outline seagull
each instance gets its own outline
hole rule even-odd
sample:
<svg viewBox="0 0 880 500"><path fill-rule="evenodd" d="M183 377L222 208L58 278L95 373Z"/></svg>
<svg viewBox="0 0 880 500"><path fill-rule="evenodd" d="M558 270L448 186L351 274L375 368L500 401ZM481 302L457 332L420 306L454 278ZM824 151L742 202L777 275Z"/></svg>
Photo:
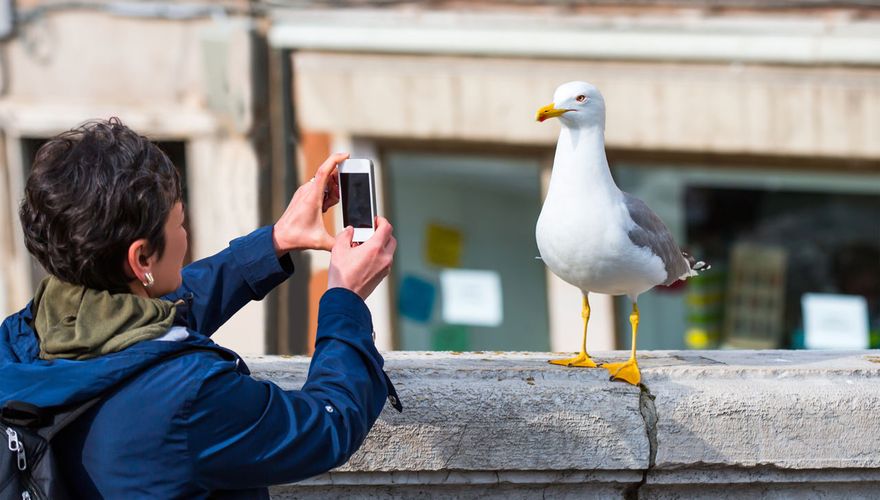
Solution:
<svg viewBox="0 0 880 500"><path fill-rule="evenodd" d="M621 380L634 385L640 384L641 376L636 358L636 341L639 322L638 296L657 285L668 285L695 275L707 267L681 251L661 219L641 200L619 189L612 178L605 153L604 138L606 106L603 96L594 85L577 81L563 84L556 89L552 103L536 111L537 122L557 117L562 125L557 145L548 192L536 225L536 239L541 259L555 275L582 290L583 340L579 356L549 361L553 364L576 367L597 367L586 351L587 327L590 315L588 292L628 296L632 302L632 311L629 318L632 331L632 352L628 361L600 365L609 371L612 380Z"/></svg>

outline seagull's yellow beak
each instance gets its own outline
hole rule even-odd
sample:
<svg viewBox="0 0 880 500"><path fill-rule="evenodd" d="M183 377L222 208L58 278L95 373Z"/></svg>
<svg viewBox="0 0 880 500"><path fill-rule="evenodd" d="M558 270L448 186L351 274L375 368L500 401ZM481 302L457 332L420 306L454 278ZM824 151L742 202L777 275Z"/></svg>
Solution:
<svg viewBox="0 0 880 500"><path fill-rule="evenodd" d="M539 109L536 114L536 120L543 123L546 119L558 117L567 112L572 110L566 109L561 109L555 108L553 103L552 103Z"/></svg>

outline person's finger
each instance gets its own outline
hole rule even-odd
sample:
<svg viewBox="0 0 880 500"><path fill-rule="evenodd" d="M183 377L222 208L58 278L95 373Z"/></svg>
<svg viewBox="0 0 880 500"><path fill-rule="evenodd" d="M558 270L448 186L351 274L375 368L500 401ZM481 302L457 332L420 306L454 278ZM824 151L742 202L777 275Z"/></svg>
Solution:
<svg viewBox="0 0 880 500"><path fill-rule="evenodd" d="M388 241L385 245L382 251L388 254L393 255L396 250L397 246L397 239L392 236L391 236Z"/></svg>
<svg viewBox="0 0 880 500"><path fill-rule="evenodd" d="M335 170L328 182L328 187L325 191L324 197L322 205L322 209L325 213L330 208L336 205L340 201L339 194L337 176L336 178L337 173Z"/></svg>
<svg viewBox="0 0 880 500"><path fill-rule="evenodd" d="M334 201L329 199L325 199L322 204L322 213L326 213L327 211L338 203L338 200Z"/></svg>
<svg viewBox="0 0 880 500"><path fill-rule="evenodd" d="M384 247L387 243L390 238L393 238L392 234L393 232L393 227L388 220L383 217L376 217L376 230L381 236L382 247Z"/></svg>
<svg viewBox="0 0 880 500"><path fill-rule="evenodd" d="M381 249L384 248L391 236L392 228L391 224L383 217L376 217L376 227L373 236L366 242Z"/></svg>
<svg viewBox="0 0 880 500"><path fill-rule="evenodd" d="M375 217L377 229L378 231L380 224L382 227L383 235L386 230L387 232L387 238L385 239L381 249L383 252L387 252L390 247L390 252L393 253L396 248L397 242L394 236L393 231L393 227L388 220L382 217Z"/></svg>
<svg viewBox="0 0 880 500"><path fill-rule="evenodd" d="M334 199L339 200L340 193L339 186L339 177L338 168L331 173L328 182L328 187L325 191Z"/></svg>
<svg viewBox="0 0 880 500"><path fill-rule="evenodd" d="M391 231L392 227L389 221L385 217L379 216L375 216L375 224L377 232L380 228L385 228L384 230Z"/></svg>
<svg viewBox="0 0 880 500"><path fill-rule="evenodd" d="M336 168L337 164L345 160L349 157L349 153L335 153L330 155L318 169L315 175L315 182L316 188L315 190L323 195L327 186L327 181L331 174Z"/></svg>

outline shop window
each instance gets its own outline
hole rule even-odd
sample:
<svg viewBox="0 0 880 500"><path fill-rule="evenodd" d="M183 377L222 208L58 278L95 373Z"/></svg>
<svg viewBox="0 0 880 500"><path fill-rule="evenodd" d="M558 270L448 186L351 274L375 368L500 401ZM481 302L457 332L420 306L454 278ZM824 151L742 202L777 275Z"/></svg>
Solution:
<svg viewBox="0 0 880 500"><path fill-rule="evenodd" d="M622 162L612 170L620 188L644 200L662 218L684 250L713 266L708 272L669 287L659 286L639 297L642 318L638 346L643 349L782 348L818 347L804 338L806 302L816 295L861 303L860 325L868 330L860 345L878 346L880 323L880 176L832 171L787 171L767 169L634 164ZM618 346L629 346L629 299L616 301ZM848 313L831 309L827 320L838 323Z"/></svg>
<svg viewBox="0 0 880 500"><path fill-rule="evenodd" d="M712 287L696 282L707 295L720 293L716 308L709 307L713 300L691 300L688 307L692 327L702 322L707 332L718 332L720 339L710 339L712 344L739 347L800 348L805 346L804 337L803 296L809 293L835 294L863 297L868 305L869 329L874 334L873 345L877 346L877 331L880 324L880 196L873 195L690 186L685 191L685 207L688 244L701 250L704 258L712 262L723 286Z"/></svg>
<svg viewBox="0 0 880 500"><path fill-rule="evenodd" d="M398 242L393 278L396 342L395 348L407 350L518 350L547 351L549 347L546 277L544 265L539 259L533 230L541 207L539 164L537 159L406 152L385 155L386 197Z"/></svg>

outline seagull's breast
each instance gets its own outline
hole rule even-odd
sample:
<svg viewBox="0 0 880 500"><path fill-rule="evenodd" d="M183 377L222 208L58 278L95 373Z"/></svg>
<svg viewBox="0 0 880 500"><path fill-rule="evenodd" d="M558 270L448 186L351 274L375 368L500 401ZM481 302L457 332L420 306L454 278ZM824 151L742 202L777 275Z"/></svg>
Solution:
<svg viewBox="0 0 880 500"><path fill-rule="evenodd" d="M662 261L645 248L633 245L626 232L632 222L626 214L626 208L620 203L598 197L593 198L565 196L553 197L548 195L540 214L536 228L536 240L542 259L551 271L565 281L583 290L616 295L637 295L662 282L666 274Z"/></svg>

